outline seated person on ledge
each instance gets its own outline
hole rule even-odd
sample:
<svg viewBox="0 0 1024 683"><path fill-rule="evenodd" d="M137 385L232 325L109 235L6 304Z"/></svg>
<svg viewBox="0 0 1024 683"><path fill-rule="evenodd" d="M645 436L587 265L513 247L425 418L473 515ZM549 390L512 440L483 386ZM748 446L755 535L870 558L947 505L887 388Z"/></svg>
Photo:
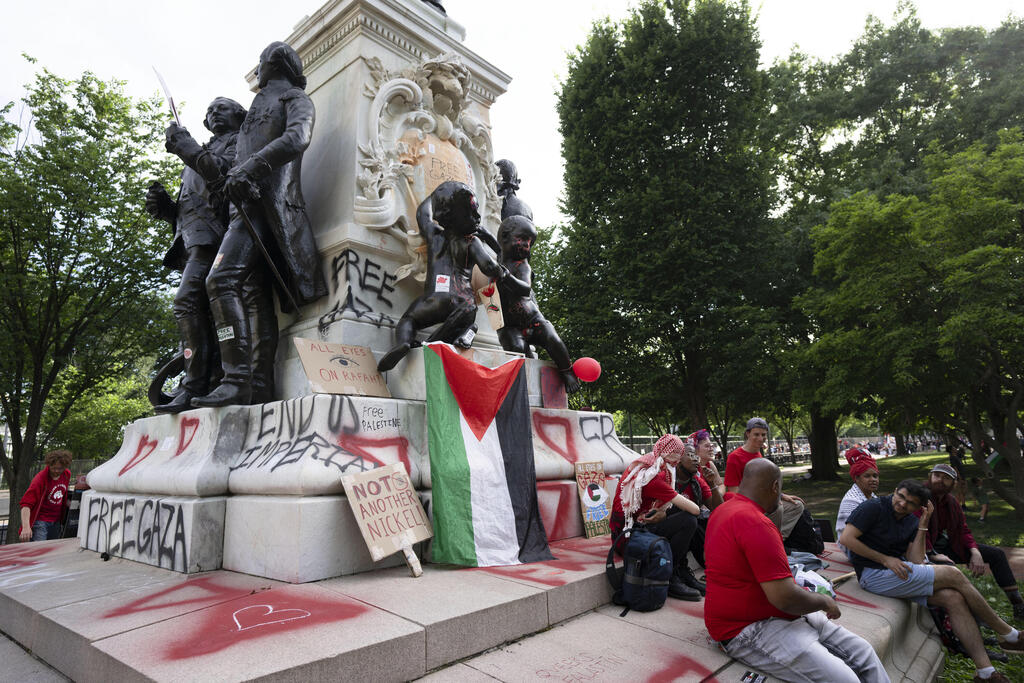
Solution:
<svg viewBox="0 0 1024 683"><path fill-rule="evenodd" d="M707 591L704 613L707 631L727 655L759 671L787 681L886 682L890 680L875 651L867 641L832 621L842 615L833 597L807 591L794 581L779 531L767 516L780 505L782 481L780 469L771 461L757 457L746 464L738 493L718 507L709 520L705 548Z"/></svg>
<svg viewBox="0 0 1024 683"><path fill-rule="evenodd" d="M614 500L610 524L612 538L617 539L616 550L620 556L625 546L625 537L618 538L621 532L637 524L647 525L648 530L667 539L672 551L675 570L669 584L669 596L682 600L701 601L701 594L698 582L688 570L686 555L697 526L697 517L700 511L696 503L673 490L671 470L677 466L683 455L683 443L677 435L665 434L655 444L651 453L640 457L628 466L619 481ZM679 508L681 513L666 517L665 511L670 505Z"/></svg>
<svg viewBox="0 0 1024 683"><path fill-rule="evenodd" d="M935 510L928 525L929 531L926 537L926 545L929 559L936 564L966 564L975 577L984 575L987 563L998 586L1003 590L1012 606L1014 619L1024 621L1024 604L1015 579L1004 552L1000 548L977 543L967 525L964 511L953 494L958 476L957 470L947 464L941 463L934 466L929 474L928 484Z"/></svg>
<svg viewBox="0 0 1024 683"><path fill-rule="evenodd" d="M703 429L693 433L684 439L684 455L676 469L675 490L701 507L701 512L697 521L697 529L690 542L689 550L700 565L704 567L704 546L709 510L713 510L723 502L719 477L715 474L716 479L710 483L705 479L701 466L701 456L712 451L709 432ZM705 586L694 578L692 582L688 578L693 575L688 566L683 569L687 576L686 583L691 586L695 584L703 594ZM676 508L670 508L668 514L683 514Z"/></svg>
<svg viewBox="0 0 1024 683"><path fill-rule="evenodd" d="M763 418L753 417L747 423L745 433L745 443L728 454L724 482L727 492L736 492L741 484L745 464L756 458L762 458L761 450L768 436L768 424ZM781 532L784 541L788 539L804 511L804 502L799 498L782 493L781 504L769 514L769 518Z"/></svg>
<svg viewBox="0 0 1024 683"><path fill-rule="evenodd" d="M925 538L934 508L930 500L930 490L917 481L908 479L899 483L892 495L868 500L855 509L848 519L839 541L848 549L862 589L875 594L910 599L919 604L943 607L948 612L952 629L977 668L976 681L1010 681L1003 674L995 671L984 645L977 621L983 621L998 634L1000 647L1008 653L1024 653L1024 642L1017 630L998 617L987 601L956 566L925 564ZM913 513L925 506L920 519Z"/></svg>
<svg viewBox="0 0 1024 683"><path fill-rule="evenodd" d="M850 474L854 481L851 487L844 496L839 507L835 529L838 540L849 516L859 505L870 498L876 498L880 479L877 465L870 453L860 447L853 447L846 451L845 456L850 465Z"/></svg>

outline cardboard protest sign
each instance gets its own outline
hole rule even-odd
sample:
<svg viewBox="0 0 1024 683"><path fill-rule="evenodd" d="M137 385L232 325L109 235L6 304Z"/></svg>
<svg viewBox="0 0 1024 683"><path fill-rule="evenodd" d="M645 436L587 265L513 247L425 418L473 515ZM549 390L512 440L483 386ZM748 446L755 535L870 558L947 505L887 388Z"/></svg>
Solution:
<svg viewBox="0 0 1024 683"><path fill-rule="evenodd" d="M376 368L376 360L368 347L329 343L295 337L294 341L304 370L315 393L346 394L390 398L391 396L384 379Z"/></svg>
<svg viewBox="0 0 1024 683"><path fill-rule="evenodd" d="M610 533L609 522L611 511L611 502L605 486L605 475L603 471L603 464L600 460L575 463L576 477L585 533L587 538Z"/></svg>
<svg viewBox="0 0 1024 683"><path fill-rule="evenodd" d="M433 529L403 464L395 463L390 465L342 477L342 481L349 503L372 558L376 561L399 551L403 552L414 576L420 576L422 572L419 561L412 549L413 544L433 537Z"/></svg>

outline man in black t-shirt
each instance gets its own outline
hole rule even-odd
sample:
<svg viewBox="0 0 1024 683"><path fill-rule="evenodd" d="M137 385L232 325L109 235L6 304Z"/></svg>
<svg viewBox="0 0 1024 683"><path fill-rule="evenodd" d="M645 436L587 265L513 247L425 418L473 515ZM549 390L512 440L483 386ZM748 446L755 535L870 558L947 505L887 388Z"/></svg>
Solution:
<svg viewBox="0 0 1024 683"><path fill-rule="evenodd" d="M925 540L933 507L928 489L915 480L903 480L891 496L869 499L856 508L848 519L839 541L848 549L861 586L869 592L892 597L908 598L922 604L943 607L949 614L952 628L977 667L977 680L1008 681L1001 673L995 672L985 648L976 620L984 621L999 634L1001 648L1008 653L1024 653L1024 638L998 615L956 566L925 564ZM919 519L913 515L921 506L927 506Z"/></svg>

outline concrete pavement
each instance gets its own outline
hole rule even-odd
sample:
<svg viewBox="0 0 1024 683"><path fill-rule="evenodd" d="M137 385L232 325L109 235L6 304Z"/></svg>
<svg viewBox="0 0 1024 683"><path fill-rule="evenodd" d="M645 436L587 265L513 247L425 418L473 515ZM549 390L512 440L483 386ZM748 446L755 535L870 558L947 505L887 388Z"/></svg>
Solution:
<svg viewBox="0 0 1024 683"><path fill-rule="evenodd" d="M555 561L510 567L463 569L426 564L423 577L414 579L403 567L295 585L223 570L189 576L116 558L105 563L96 553L80 550L75 539L0 547L0 630L64 675L76 681L386 680L485 680L522 681L539 679L739 681L746 670L709 643L703 625L702 604L670 600L660 611L619 616L620 608L609 604L610 591L603 572L609 539L572 538L552 543ZM927 681L941 669L944 654L935 637L929 637L930 617L908 603L866 594L852 581L839 588L842 623L874 644L894 681ZM849 570L844 557L832 545L826 559L834 564L823 573L832 577ZM645 658L636 655L636 644L644 643Z"/></svg>

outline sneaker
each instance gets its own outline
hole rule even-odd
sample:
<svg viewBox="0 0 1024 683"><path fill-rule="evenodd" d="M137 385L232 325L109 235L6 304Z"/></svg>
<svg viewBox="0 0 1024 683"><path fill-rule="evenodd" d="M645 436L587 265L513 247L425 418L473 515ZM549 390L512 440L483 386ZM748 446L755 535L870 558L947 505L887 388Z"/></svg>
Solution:
<svg viewBox="0 0 1024 683"><path fill-rule="evenodd" d="M676 567L676 575L682 583L689 587L698 591L702 596L706 594L706 584L702 583L695 577L690 568L688 566L684 567Z"/></svg>
<svg viewBox="0 0 1024 683"><path fill-rule="evenodd" d="M684 584L674 575L670 580L668 591L668 595L673 598L688 601L698 602L703 598L699 591Z"/></svg>
<svg viewBox="0 0 1024 683"><path fill-rule="evenodd" d="M988 679L983 679L978 676L973 676L973 683L1011 683L1010 679L1005 675L997 670Z"/></svg>

